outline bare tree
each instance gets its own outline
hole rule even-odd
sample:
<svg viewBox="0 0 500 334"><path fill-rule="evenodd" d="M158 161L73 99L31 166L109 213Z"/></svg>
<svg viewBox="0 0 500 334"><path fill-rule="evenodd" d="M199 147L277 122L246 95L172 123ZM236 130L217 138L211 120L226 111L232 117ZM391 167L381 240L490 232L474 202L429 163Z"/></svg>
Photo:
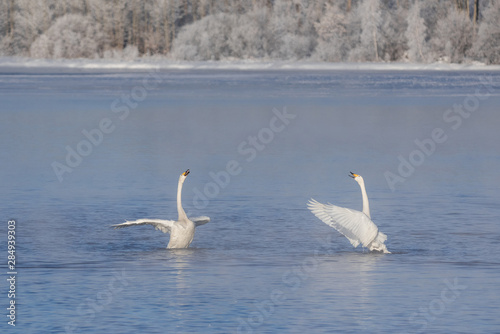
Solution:
<svg viewBox="0 0 500 334"><path fill-rule="evenodd" d="M408 24L407 20L408 10L401 2L401 5L395 5L387 2L380 4L383 6L381 10L381 22L379 30L379 39L378 46L379 54L384 61L396 61L402 59L407 50L407 42L406 33Z"/></svg>
<svg viewBox="0 0 500 334"><path fill-rule="evenodd" d="M0 36L4 37L11 34L14 29L14 0L9 0L5 1L0 1Z"/></svg>
<svg viewBox="0 0 500 334"><path fill-rule="evenodd" d="M111 22L112 47L116 48L120 50L124 49L125 43L125 26L124 28L125 20L125 4L124 0L113 0L111 8L111 15L107 17Z"/></svg>
<svg viewBox="0 0 500 334"><path fill-rule="evenodd" d="M473 25L467 13L456 9L452 8L446 17L438 22L437 26L432 39L433 48L436 53L445 60L455 63L459 63L463 62L472 46L473 36Z"/></svg>
<svg viewBox="0 0 500 334"><path fill-rule="evenodd" d="M58 19L44 34L37 38L35 42L31 45L31 54L33 57L54 58L88 58L101 57L107 45L109 45L101 26L92 21L90 17L77 14L68 14Z"/></svg>
<svg viewBox="0 0 500 334"><path fill-rule="evenodd" d="M378 44L379 34L379 30L381 22L381 17L380 0L364 0L358 9L361 19L361 26L362 30L360 38L362 51L365 53L365 60L371 61L372 60L379 61Z"/></svg>
<svg viewBox="0 0 500 334"><path fill-rule="evenodd" d="M499 41L500 31L500 26L498 23L500 20L500 1L495 1L483 10L483 17L479 24L478 33L478 37L474 44L474 53L477 58L484 61L489 64L500 64L500 45Z"/></svg>
<svg viewBox="0 0 500 334"><path fill-rule="evenodd" d="M408 54L410 61L414 61L416 62L423 61L427 58L423 55L426 51L424 49L426 34L426 28L424 20L421 16L421 6L419 1L416 1L411 8L408 14L408 26L406 31L406 35L408 47Z"/></svg>
<svg viewBox="0 0 500 334"><path fill-rule="evenodd" d="M479 10L479 0L474 0L473 17L473 21L474 25L476 24L478 20Z"/></svg>
<svg viewBox="0 0 500 334"><path fill-rule="evenodd" d="M172 42L175 36L175 9L173 0L161 0L160 4L161 18L163 30L163 36L164 40L163 53L166 54L170 52L172 46Z"/></svg>
<svg viewBox="0 0 500 334"><path fill-rule="evenodd" d="M344 42L348 39L345 37L347 31L346 26L347 22L347 18L343 11L341 11L338 5L331 5L326 2L324 14L319 22L315 23L315 26L319 39L318 45L316 49L316 56L321 60L337 62L344 60L347 56L348 48Z"/></svg>
<svg viewBox="0 0 500 334"><path fill-rule="evenodd" d="M48 0L44 0L35 2L27 0L17 0L13 12L15 22L11 26L12 43L11 47L14 54L27 56L29 52L29 48L39 35L43 33L50 26L51 22L50 4Z"/></svg>

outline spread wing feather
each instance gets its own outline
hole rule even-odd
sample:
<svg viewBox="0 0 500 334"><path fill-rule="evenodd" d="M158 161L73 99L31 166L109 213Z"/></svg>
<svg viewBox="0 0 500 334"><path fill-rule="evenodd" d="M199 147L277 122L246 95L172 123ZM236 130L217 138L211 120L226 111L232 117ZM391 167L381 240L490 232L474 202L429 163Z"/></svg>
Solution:
<svg viewBox="0 0 500 334"><path fill-rule="evenodd" d="M196 227L207 223L210 222L210 218L206 216L202 216L198 217L189 218L195 225Z"/></svg>
<svg viewBox="0 0 500 334"><path fill-rule="evenodd" d="M355 248L361 243L365 248L374 240L378 233L378 227L362 212L329 204L322 204L313 199L308 202L308 207L316 217L328 225L334 228L348 239Z"/></svg>
<svg viewBox="0 0 500 334"><path fill-rule="evenodd" d="M155 227L155 229L162 231L164 233L170 233L173 225L175 224L175 221L170 220L156 219L137 219L139 220L131 221L127 221L124 223L120 224L112 225L115 229L139 225L151 225Z"/></svg>

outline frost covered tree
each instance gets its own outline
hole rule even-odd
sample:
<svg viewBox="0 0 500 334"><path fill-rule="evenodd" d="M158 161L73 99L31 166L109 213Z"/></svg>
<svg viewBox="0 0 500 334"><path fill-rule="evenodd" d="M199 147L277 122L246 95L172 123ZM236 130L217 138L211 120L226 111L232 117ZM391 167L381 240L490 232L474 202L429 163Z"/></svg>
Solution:
<svg viewBox="0 0 500 334"><path fill-rule="evenodd" d="M11 48L12 44L12 33L14 26L14 0L7 0L5 1L0 1L0 56L4 56L12 54Z"/></svg>
<svg viewBox="0 0 500 334"><path fill-rule="evenodd" d="M158 54L168 54L171 49L171 45L175 35L175 21L176 5L174 0L152 0L145 3L144 9L147 14L147 22L144 35L144 52L151 55Z"/></svg>
<svg viewBox="0 0 500 334"><path fill-rule="evenodd" d="M145 0L0 0L0 55L34 55L52 57L56 54L60 56L73 53L81 56L125 58L148 55L167 55L179 59L199 60L216 59L313 59L329 61L399 61L407 57L412 61L431 61L446 59L453 62L461 62L469 56L490 63L499 62L495 46L499 43L494 12L487 13L498 5L499 0L341 0ZM70 15L80 15L79 22L61 24L59 20ZM82 36L83 49L74 42L74 36ZM82 24L82 16L89 28L84 31L77 27ZM60 30L55 32L56 23Z"/></svg>
<svg viewBox="0 0 500 334"><path fill-rule="evenodd" d="M126 0L100 1L102 0L86 0L88 3L88 9L82 13L84 16L88 13L102 28L102 32L107 36L109 43L109 48L120 50L127 46L127 29L128 25L127 21L128 11L128 5Z"/></svg>
<svg viewBox="0 0 500 334"><path fill-rule="evenodd" d="M164 40L162 49L164 54L166 54L170 52L172 45L174 39L176 34L175 19L175 0L161 0L161 14L160 14L162 21L161 26L163 29L163 38Z"/></svg>
<svg viewBox="0 0 500 334"><path fill-rule="evenodd" d="M189 60L216 60L238 58L244 59L249 58L264 58L268 56L273 49L271 38L268 31L268 26L270 14L267 9L257 9L241 15L226 13L220 13L213 15L209 15L198 21L184 27L179 33L173 44L171 56L176 59Z"/></svg>
<svg viewBox="0 0 500 334"><path fill-rule="evenodd" d="M308 1L275 0L272 13L269 24L268 30L270 40L269 44L271 48L268 52L272 58L285 59L301 59L310 56L314 49L316 40L314 27L311 22L306 19Z"/></svg>
<svg viewBox="0 0 500 334"><path fill-rule="evenodd" d="M207 16L200 20L184 27L179 33L174 42L172 56L177 59L196 60L216 60L232 58L265 58L288 59L302 59L310 56L314 48L316 40L316 33L312 24L306 18L307 8L302 7L303 3L281 0L276 0L271 10L268 6L260 7L244 13L221 13ZM245 10L242 5L239 10Z"/></svg>
<svg viewBox="0 0 500 334"><path fill-rule="evenodd" d="M380 26L382 22L381 4L379 0L365 0L357 7L357 13L361 21L361 27L360 44L352 51L351 59L357 61L379 61L379 52Z"/></svg>
<svg viewBox="0 0 500 334"><path fill-rule="evenodd" d="M440 59L455 63L460 63L464 61L472 46L473 38L473 25L467 12L461 11L454 8L451 8L445 18L440 20L437 24L432 41L434 51Z"/></svg>
<svg viewBox="0 0 500 334"><path fill-rule="evenodd" d="M185 26L174 41L172 52L173 58L188 60L219 60L231 56L231 54L228 43L228 37L231 32L231 26L230 24L233 20L232 14L220 13L214 15L210 15L190 25Z"/></svg>
<svg viewBox="0 0 500 334"><path fill-rule="evenodd" d="M406 30L405 35L407 39L408 51L408 57L410 61L415 62L425 62L428 58L427 53L428 53L426 41L426 28L424 19L421 16L421 8L420 1L416 0L408 13L407 22L408 25Z"/></svg>
<svg viewBox="0 0 500 334"><path fill-rule="evenodd" d="M402 59L407 50L407 39L404 32L407 30L407 14L408 10L404 5L398 4L399 1L394 4L386 3L382 12L382 22L380 26L380 33L378 49L379 49L379 56L383 57L384 61L396 61Z"/></svg>
<svg viewBox="0 0 500 334"><path fill-rule="evenodd" d="M449 2L451 1L422 0L421 0L421 9L420 13L422 18L423 18L427 33L425 38L428 43L429 48L432 53L432 45L430 41L434 35L437 28L438 23L446 18L450 9L455 5ZM433 59L436 56L431 55Z"/></svg>
<svg viewBox="0 0 500 334"><path fill-rule="evenodd" d="M13 54L27 56L29 48L36 38L52 24L51 16L52 17L51 1L45 0L32 1L26 0L17 0L11 3L12 7L11 8L14 21L10 24L12 25L10 45L9 48Z"/></svg>
<svg viewBox="0 0 500 334"><path fill-rule="evenodd" d="M37 58L95 58L101 56L108 42L106 37L102 32L102 27L94 22L89 18L85 16L77 14L69 14L60 18L42 35L32 44L30 51L31 56Z"/></svg>
<svg viewBox="0 0 500 334"><path fill-rule="evenodd" d="M347 15L340 9L339 5L331 5L326 2L325 7L324 15L321 16L319 22L315 23L315 28L319 37L318 44L316 48L316 52L315 57L321 60L333 62L338 62L346 59L349 50L346 33L347 33Z"/></svg>
<svg viewBox="0 0 500 334"><path fill-rule="evenodd" d="M266 58L269 48L270 50L269 39L267 33L267 26L270 14L268 8L258 8L248 13L248 14L233 18L234 25L231 31L228 42L230 50L232 50L231 57L245 59Z"/></svg>
<svg viewBox="0 0 500 334"><path fill-rule="evenodd" d="M474 44L474 53L479 59L483 60L488 64L500 64L500 1L493 2L484 10L482 19L479 26L477 39Z"/></svg>

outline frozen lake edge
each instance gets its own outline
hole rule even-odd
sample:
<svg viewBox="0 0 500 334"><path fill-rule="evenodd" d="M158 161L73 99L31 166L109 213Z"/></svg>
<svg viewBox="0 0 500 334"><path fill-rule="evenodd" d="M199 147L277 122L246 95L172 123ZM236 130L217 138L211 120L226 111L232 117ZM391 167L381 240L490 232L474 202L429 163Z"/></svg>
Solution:
<svg viewBox="0 0 500 334"><path fill-rule="evenodd" d="M194 62L184 61L179 61L157 58L145 58L134 60L83 59L37 59L22 57L0 57L0 72L8 72L14 69L35 70L51 69L108 70L145 70L154 69L159 70L163 69L168 70L191 70L195 69L218 70L345 70L404 71L500 71L500 65L488 65L477 62L469 64L431 63L404 63L400 62L382 63L335 63L304 61L268 61L255 60L221 61L198 61Z"/></svg>

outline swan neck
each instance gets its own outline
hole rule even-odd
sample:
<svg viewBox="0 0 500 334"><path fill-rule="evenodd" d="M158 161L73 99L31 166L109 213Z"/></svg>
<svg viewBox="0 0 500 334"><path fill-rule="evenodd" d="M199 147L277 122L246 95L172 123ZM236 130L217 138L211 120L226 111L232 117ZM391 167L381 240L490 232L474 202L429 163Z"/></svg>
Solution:
<svg viewBox="0 0 500 334"><path fill-rule="evenodd" d="M179 180L177 194L177 204L178 216L178 220L182 220L187 218L186 214L182 206L181 200L182 194L183 181L182 176Z"/></svg>
<svg viewBox="0 0 500 334"><path fill-rule="evenodd" d="M361 189L362 195L363 207L362 212L365 213L371 220L370 211L368 197L366 191L364 182L359 182L359 184Z"/></svg>

